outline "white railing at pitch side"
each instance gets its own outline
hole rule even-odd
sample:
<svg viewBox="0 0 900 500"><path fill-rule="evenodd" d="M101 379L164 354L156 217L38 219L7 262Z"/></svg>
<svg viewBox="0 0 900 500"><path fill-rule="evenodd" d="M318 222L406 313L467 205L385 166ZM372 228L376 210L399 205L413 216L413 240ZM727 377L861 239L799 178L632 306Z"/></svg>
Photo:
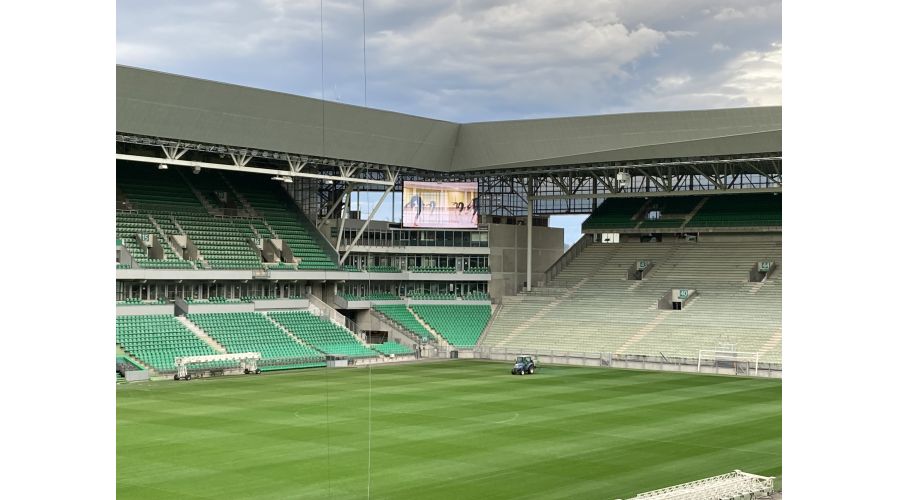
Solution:
<svg viewBox="0 0 900 500"><path fill-rule="evenodd" d="M257 363L261 358L260 353L252 352L246 353L241 353L176 357L174 361L177 370L177 374L180 378L185 377L188 373L188 365L203 365L208 363L224 361L235 361L240 363L240 370L256 371L257 367Z"/></svg>
<svg viewBox="0 0 900 500"><path fill-rule="evenodd" d="M698 354L697 371L700 374L701 370L702 361L710 361L714 363L723 362L740 362L753 363L754 367L754 374L758 374L759 366L759 352L745 352L733 351L711 350L699 350ZM707 352L707 356L703 355Z"/></svg>
<svg viewBox="0 0 900 500"><path fill-rule="evenodd" d="M686 373L697 373L698 358L673 355L616 354L609 352L583 352L558 349L535 348L528 346L486 346L482 344L475 347L473 351L474 358L501 361L511 361L519 354L525 353L539 357L541 363L570 365L681 372ZM755 370L742 373L735 369L726 369L719 367L712 369L704 368L700 373L709 374L744 376L754 376L766 378L780 378L782 373L782 363L760 361Z"/></svg>
<svg viewBox="0 0 900 500"><path fill-rule="evenodd" d="M715 500L745 498L758 495L770 495L774 493L774 477L765 477L736 470L729 473L668 487L639 494L628 500Z"/></svg>

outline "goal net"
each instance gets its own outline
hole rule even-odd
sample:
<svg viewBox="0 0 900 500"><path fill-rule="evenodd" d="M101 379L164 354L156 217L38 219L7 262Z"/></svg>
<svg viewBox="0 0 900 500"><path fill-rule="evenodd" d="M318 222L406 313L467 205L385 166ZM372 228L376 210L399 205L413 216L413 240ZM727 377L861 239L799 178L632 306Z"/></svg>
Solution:
<svg viewBox="0 0 900 500"><path fill-rule="evenodd" d="M757 375L759 363L759 352L745 352L730 350L714 349L712 350L699 350L697 368L698 373L716 373L740 375Z"/></svg>
<svg viewBox="0 0 900 500"><path fill-rule="evenodd" d="M752 498L758 498L774 494L774 477L766 477L735 470L733 472L639 494L628 500L734 500Z"/></svg>
<svg viewBox="0 0 900 500"><path fill-rule="evenodd" d="M256 372L257 368L257 362L262 358L259 353L251 352L243 353L191 356L181 357L175 358L176 374L176 379L190 379L190 371L196 371L234 369L240 369L245 373Z"/></svg>

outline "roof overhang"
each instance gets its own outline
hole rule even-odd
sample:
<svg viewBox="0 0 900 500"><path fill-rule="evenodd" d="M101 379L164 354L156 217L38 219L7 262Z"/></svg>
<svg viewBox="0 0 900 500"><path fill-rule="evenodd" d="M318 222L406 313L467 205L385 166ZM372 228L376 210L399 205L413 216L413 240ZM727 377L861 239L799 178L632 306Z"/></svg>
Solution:
<svg viewBox="0 0 900 500"><path fill-rule="evenodd" d="M258 149L298 155L307 155L449 173L522 170L570 165L772 153L781 151L781 106L689 111L638 113L461 124L193 78L117 65L117 132L121 133Z"/></svg>

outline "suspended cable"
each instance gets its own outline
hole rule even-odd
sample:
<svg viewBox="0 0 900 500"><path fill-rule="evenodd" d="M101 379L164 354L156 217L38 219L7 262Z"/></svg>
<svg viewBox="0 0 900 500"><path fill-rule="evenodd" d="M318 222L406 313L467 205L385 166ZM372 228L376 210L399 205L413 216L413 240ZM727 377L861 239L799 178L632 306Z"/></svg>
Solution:
<svg viewBox="0 0 900 500"><path fill-rule="evenodd" d="M325 129L326 123L325 90L325 70L324 47L324 0L320 0L320 35L321 57L321 88L322 110L322 157L326 157L326 133ZM326 410L326 444L327 464L326 468L328 485L328 496L332 499L331 461L330 432L330 414L329 409L330 405L329 386L329 368L326 361L325 380Z"/></svg>
<svg viewBox="0 0 900 500"><path fill-rule="evenodd" d="M370 363L369 368L369 403L368 426L368 461L367 484L367 498L371 498L371 469L372 459L371 461L372 453L372 366Z"/></svg>
<svg viewBox="0 0 900 500"><path fill-rule="evenodd" d="M320 0L320 29L321 63L321 88L322 110L322 151L321 156L326 157L326 151L325 147L326 141L326 116L325 93L325 75L324 42L324 0Z"/></svg>
<svg viewBox="0 0 900 500"><path fill-rule="evenodd" d="M367 64L366 41L366 4L365 0L362 0L363 28L363 65L364 87L364 107L367 107Z"/></svg>

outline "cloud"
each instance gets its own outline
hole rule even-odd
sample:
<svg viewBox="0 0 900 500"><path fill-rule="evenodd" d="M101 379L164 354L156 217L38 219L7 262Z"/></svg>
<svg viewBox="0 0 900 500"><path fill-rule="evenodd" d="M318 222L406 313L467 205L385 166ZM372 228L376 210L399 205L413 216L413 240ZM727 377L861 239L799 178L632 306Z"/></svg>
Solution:
<svg viewBox="0 0 900 500"><path fill-rule="evenodd" d="M781 38L780 3L767 0L682 0L674 3L655 0L520 0L368 0L366 4L366 75L363 71L363 17L359 0L328 0L324 2L325 98L460 122L647 110L739 106L780 100L780 44ZM117 1L117 59L118 63L316 97L323 96L319 0L162 0L150 3L139 0Z"/></svg>
<svg viewBox="0 0 900 500"><path fill-rule="evenodd" d="M718 21L728 21L742 19L765 19L776 14L780 14L781 6L781 2L771 2L761 5L741 5L737 7L724 7L717 11L712 17Z"/></svg>
<svg viewBox="0 0 900 500"><path fill-rule="evenodd" d="M782 47L780 43L774 43L769 51L748 51L741 54L726 65L724 72L728 77L722 85L723 90L740 96L751 105L780 105L782 90Z"/></svg>
<svg viewBox="0 0 900 500"><path fill-rule="evenodd" d="M766 50L759 51L755 50L745 51L728 60L717 70L708 74L690 76L683 74L675 74L658 77L652 85L646 85L632 101L632 110L641 110L646 111L780 105L782 86L781 72L782 66L782 48L780 43L774 43Z"/></svg>
<svg viewBox="0 0 900 500"><path fill-rule="evenodd" d="M415 108L434 113L450 112L450 119L464 119L479 109L493 112L496 117L504 116L502 111L515 103L530 109L527 115L539 115L566 100L590 101L595 94L616 80L630 79L629 67L644 57L651 56L667 38L665 33L642 24L627 26L619 21L612 9L585 12L579 2L548 3L534 0L515 4L490 5L482 9L453 9L407 30L384 30L373 34L370 45L373 57L385 72L406 75L403 84L417 90L411 94Z"/></svg>

